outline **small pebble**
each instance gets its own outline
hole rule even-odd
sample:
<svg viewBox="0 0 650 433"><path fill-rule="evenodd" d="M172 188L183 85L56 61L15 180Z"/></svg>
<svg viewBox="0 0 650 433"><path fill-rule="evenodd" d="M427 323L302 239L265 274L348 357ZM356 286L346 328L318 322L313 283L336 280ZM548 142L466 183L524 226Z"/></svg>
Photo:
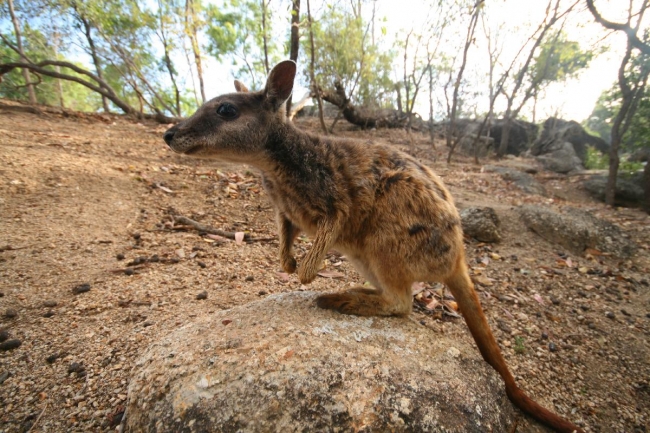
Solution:
<svg viewBox="0 0 650 433"><path fill-rule="evenodd" d="M21 346L21 341L16 339L11 339L13 340L8 340L1 343L0 344L0 350L2 351L6 351L15 349Z"/></svg>
<svg viewBox="0 0 650 433"><path fill-rule="evenodd" d="M124 271L125 275L130 276L134 275L135 272L134 271L132 268L126 268Z"/></svg>
<svg viewBox="0 0 650 433"><path fill-rule="evenodd" d="M131 236L136 240L140 240L141 239L141 235L138 231Z"/></svg>
<svg viewBox="0 0 650 433"><path fill-rule="evenodd" d="M199 300L203 300L207 299L208 295L207 291L203 291L196 295L196 299Z"/></svg>
<svg viewBox="0 0 650 433"><path fill-rule="evenodd" d="M206 268L206 264L204 262L198 261L200 262L197 262L200 267L202 268Z"/></svg>
<svg viewBox="0 0 650 433"><path fill-rule="evenodd" d="M561 303L560 299L559 299L554 296L550 296L550 298L551 302L555 305L559 305Z"/></svg>
<svg viewBox="0 0 650 433"><path fill-rule="evenodd" d="M7 371L0 374L0 385L2 385L10 375L11 374Z"/></svg>
<svg viewBox="0 0 650 433"><path fill-rule="evenodd" d="M120 253L116 255L116 259L119 261L123 260L125 259L125 255L121 253Z"/></svg>
<svg viewBox="0 0 650 433"><path fill-rule="evenodd" d="M151 256L148 260L148 261L153 263L161 261L160 260L160 259L158 255L155 255Z"/></svg>
<svg viewBox="0 0 650 433"><path fill-rule="evenodd" d="M56 302L58 301L48 300L43 303L44 307L51 308L55 307L59 304Z"/></svg>
<svg viewBox="0 0 650 433"><path fill-rule="evenodd" d="M245 279L246 282L250 282L254 281L254 276L247 276Z"/></svg>
<svg viewBox="0 0 650 433"><path fill-rule="evenodd" d="M84 293L90 291L91 287L89 283L84 283L77 286L72 289L73 294L79 294Z"/></svg>
<svg viewBox="0 0 650 433"><path fill-rule="evenodd" d="M260 296L264 296L268 293L266 291L262 290L258 292L258 295ZM649 312L649 316L650 318L650 314Z"/></svg>
<svg viewBox="0 0 650 433"><path fill-rule="evenodd" d="M621 313L626 316L631 316L631 315L627 310L623 309L621 309Z"/></svg>
<svg viewBox="0 0 650 433"><path fill-rule="evenodd" d="M4 314L5 318L12 319L18 316L17 310L16 310L12 308L8 308L5 312Z"/></svg>
<svg viewBox="0 0 650 433"><path fill-rule="evenodd" d="M549 343L548 347L551 352L557 352L558 348L556 344L551 342L552 343Z"/></svg>
<svg viewBox="0 0 650 433"><path fill-rule="evenodd" d="M44 319L45 318L49 318L55 315L54 311L50 310L49 310L43 314Z"/></svg>
<svg viewBox="0 0 650 433"><path fill-rule="evenodd" d="M606 317L610 319L615 319L615 314L613 312L609 311L608 310L605 314Z"/></svg>
<svg viewBox="0 0 650 433"><path fill-rule="evenodd" d="M51 364L55 362L60 356L59 354L54 354L52 355L51 355L46 358L46 362L49 364Z"/></svg>
<svg viewBox="0 0 650 433"><path fill-rule="evenodd" d="M0 343L6 341L8 338L9 340L9 335L8 331L4 330L1 330L0 333Z"/></svg>
<svg viewBox="0 0 650 433"><path fill-rule="evenodd" d="M68 369L68 373L74 373L81 374L85 372L85 369L83 365L79 363L75 362L74 362L69 365Z"/></svg>

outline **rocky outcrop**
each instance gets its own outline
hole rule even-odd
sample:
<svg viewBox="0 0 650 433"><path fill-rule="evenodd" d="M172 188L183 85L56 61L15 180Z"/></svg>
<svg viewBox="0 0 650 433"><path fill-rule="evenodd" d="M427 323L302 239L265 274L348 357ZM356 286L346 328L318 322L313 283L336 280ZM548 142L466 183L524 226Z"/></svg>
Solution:
<svg viewBox="0 0 650 433"><path fill-rule="evenodd" d="M464 233L482 242L498 242L502 239L499 233L500 220L493 208L487 207L481 208L474 207L460 210L461 221Z"/></svg>
<svg viewBox="0 0 650 433"><path fill-rule="evenodd" d="M492 172L500 174L504 180L512 182L523 191L530 194L535 194L544 196L546 195L546 191L543 185L538 182L532 175L526 172L510 167L491 165L487 165L483 167L486 172Z"/></svg>
<svg viewBox="0 0 650 433"><path fill-rule="evenodd" d="M132 432L287 432L407 431L464 432L507 431L518 415L506 397L501 379L481 358L477 349L445 334L436 333L409 319L346 316L314 307L315 292L295 292L271 296L261 301L219 312L175 331L150 347L137 363L129 387L125 417L125 431Z"/></svg>
<svg viewBox="0 0 650 433"><path fill-rule="evenodd" d="M639 206L643 203L644 199L643 172L630 176L618 175L616 183L615 205L632 207ZM593 175L586 179L583 184L586 190L595 198L601 201L605 202L605 193L608 177L605 173L601 175Z"/></svg>
<svg viewBox="0 0 650 433"><path fill-rule="evenodd" d="M527 151L537 136L538 132L538 126L533 123L522 121L522 120L511 120L511 128L508 137L508 144L506 154L519 155ZM490 129L489 136L493 138L496 148L500 146L503 128L505 124L505 119L499 119L494 121Z"/></svg>
<svg viewBox="0 0 650 433"><path fill-rule="evenodd" d="M574 121L567 121L552 117L545 121L541 135L533 144L530 151L544 166L548 170L560 173L567 173L583 169L587 154L587 147L591 146L603 152L608 152L609 145L603 140L587 133L581 125Z"/></svg>
<svg viewBox="0 0 650 433"><path fill-rule="evenodd" d="M549 242L559 245L576 254L582 254L588 247L621 258L628 258L636 251L636 244L627 237L618 226L600 219L585 211L567 207L560 213L548 208L534 205L526 205L519 208L521 219L528 228Z"/></svg>

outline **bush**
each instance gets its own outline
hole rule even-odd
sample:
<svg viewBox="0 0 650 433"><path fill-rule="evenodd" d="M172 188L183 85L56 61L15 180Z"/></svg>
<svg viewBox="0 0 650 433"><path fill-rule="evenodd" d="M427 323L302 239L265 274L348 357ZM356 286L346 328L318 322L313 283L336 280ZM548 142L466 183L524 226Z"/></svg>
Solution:
<svg viewBox="0 0 650 433"><path fill-rule="evenodd" d="M607 170L609 167L609 156L600 152L596 149L588 146L585 162L585 167L588 169L594 169ZM619 166L619 175L629 176L640 171L643 171L645 165L641 162L631 162L627 160L625 154L621 159Z"/></svg>

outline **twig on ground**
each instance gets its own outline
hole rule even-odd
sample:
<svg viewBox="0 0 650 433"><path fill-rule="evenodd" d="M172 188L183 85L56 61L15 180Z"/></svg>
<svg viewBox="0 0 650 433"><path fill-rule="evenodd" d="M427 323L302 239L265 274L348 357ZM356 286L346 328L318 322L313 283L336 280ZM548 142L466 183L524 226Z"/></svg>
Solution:
<svg viewBox="0 0 650 433"><path fill-rule="evenodd" d="M47 401L43 409L36 419L27 432L28 433L32 431L39 421L47 408Z"/></svg>
<svg viewBox="0 0 650 433"><path fill-rule="evenodd" d="M217 235L228 239L235 240L236 233L213 228L202 224L189 218L183 216L175 215L173 218L175 224L181 224L193 227L195 229L201 232ZM255 242L267 242L276 240L276 238L252 238L249 233L244 233L244 237L243 241L248 243Z"/></svg>

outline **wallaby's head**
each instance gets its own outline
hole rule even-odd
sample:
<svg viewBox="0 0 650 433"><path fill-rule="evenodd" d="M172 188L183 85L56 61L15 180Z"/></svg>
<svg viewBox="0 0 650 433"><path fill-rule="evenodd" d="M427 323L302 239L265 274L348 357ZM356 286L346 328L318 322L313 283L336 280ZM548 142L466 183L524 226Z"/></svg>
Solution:
<svg viewBox="0 0 650 433"><path fill-rule="evenodd" d="M190 117L167 130L164 135L164 140L175 152L203 156L210 156L228 160L246 162L260 152L274 126L285 121L284 103L292 93L293 83L296 72L296 64L289 59L275 66L269 74L265 88L258 92L249 92L245 85L236 80L235 85L237 92L216 97L203 105Z"/></svg>

